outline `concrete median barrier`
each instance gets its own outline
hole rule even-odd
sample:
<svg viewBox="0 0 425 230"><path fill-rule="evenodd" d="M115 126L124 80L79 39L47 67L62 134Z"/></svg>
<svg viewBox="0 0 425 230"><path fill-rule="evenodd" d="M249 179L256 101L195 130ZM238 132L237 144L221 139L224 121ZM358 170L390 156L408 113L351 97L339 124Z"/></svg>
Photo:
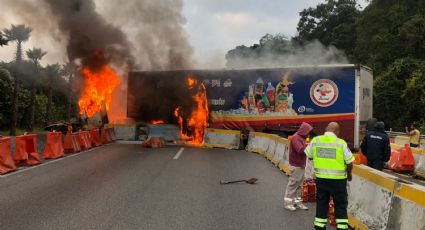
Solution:
<svg viewBox="0 0 425 230"><path fill-rule="evenodd" d="M277 161L275 161L274 157L276 153L277 147L277 143L280 137L276 135L272 135L268 137L268 143L269 141L268 147L265 154L266 159L267 159L272 162L272 163L276 165L277 163Z"/></svg>
<svg viewBox="0 0 425 230"><path fill-rule="evenodd" d="M361 223L369 229L386 229L389 216L390 216L391 204L393 197L393 192L395 185L396 177L373 169L363 165L354 166L353 175L353 179L349 184L349 200L348 211L350 214L350 222L352 226Z"/></svg>
<svg viewBox="0 0 425 230"><path fill-rule="evenodd" d="M137 139L136 134L136 125L124 125L114 124L112 125L108 125L108 127L114 128L114 136L116 140L124 140L126 141L135 140Z"/></svg>
<svg viewBox="0 0 425 230"><path fill-rule="evenodd" d="M394 139L394 144L400 145L409 144L409 137L405 136L395 136Z"/></svg>
<svg viewBox="0 0 425 230"><path fill-rule="evenodd" d="M410 138L407 136L395 136L394 139L394 144L400 145L409 144L410 140L409 142ZM419 149L425 150L425 140L421 138L420 143Z"/></svg>
<svg viewBox="0 0 425 230"><path fill-rule="evenodd" d="M246 148L247 151L257 153L261 155L266 155L267 150L269 146L270 140L273 137L271 136L273 135L264 133L256 132L250 132L248 142L248 144Z"/></svg>
<svg viewBox="0 0 425 230"><path fill-rule="evenodd" d="M204 137L204 146L210 148L215 148L236 149L241 149L241 133L240 131L232 130L228 130L216 129L208 128L205 130Z"/></svg>
<svg viewBox="0 0 425 230"><path fill-rule="evenodd" d="M265 156L269 160L283 171L288 174L290 173L290 169L288 160L289 148L289 141L286 139L273 134L269 134L257 132L250 132L248 143L246 149L247 151L257 153Z"/></svg>
<svg viewBox="0 0 425 230"><path fill-rule="evenodd" d="M425 229L425 187L420 185L401 180L396 177L383 172L378 171L363 165L355 165L353 172L353 180L350 184L349 195L349 204L348 208L350 225L358 229L382 230L387 229L401 230L405 229L414 230L421 230Z"/></svg>
<svg viewBox="0 0 425 230"><path fill-rule="evenodd" d="M421 230L425 229L425 187L413 184L408 184L402 183L397 185L394 191L394 198L392 203L390 216L388 225L388 229L402 229L417 230Z"/></svg>
<svg viewBox="0 0 425 230"><path fill-rule="evenodd" d="M278 168L286 173L286 174L290 174L290 167L288 158L289 156L289 142L288 140L284 138L280 138L277 142L276 152L275 156L277 163Z"/></svg>

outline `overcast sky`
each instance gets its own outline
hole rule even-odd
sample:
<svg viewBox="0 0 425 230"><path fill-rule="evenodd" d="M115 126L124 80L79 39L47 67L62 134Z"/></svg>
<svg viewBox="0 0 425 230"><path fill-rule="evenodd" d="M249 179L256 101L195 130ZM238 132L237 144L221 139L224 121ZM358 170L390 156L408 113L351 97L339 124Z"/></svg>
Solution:
<svg viewBox="0 0 425 230"><path fill-rule="evenodd" d="M185 27L191 43L195 51L195 58L199 61L200 67L224 67L225 60L224 56L228 50L233 48L238 45L250 45L257 42L261 37L267 33L282 33L288 36L294 36L296 33L296 28L299 17L299 12L306 8L315 6L320 3L325 2L324 0L213 0L184 0L184 5L183 14L187 20ZM15 46L15 43L7 47L0 48L0 60L9 61L13 58ZM49 53L45 62L63 62L64 57L58 57L58 51ZM40 40L34 33L31 40L23 45L25 50L36 44L40 44ZM21 23L14 18L6 19L3 16L3 20L0 24L1 27L8 27L11 23L17 24ZM214 66L206 66L206 63L214 63ZM364 6L366 0L362 0L360 4Z"/></svg>

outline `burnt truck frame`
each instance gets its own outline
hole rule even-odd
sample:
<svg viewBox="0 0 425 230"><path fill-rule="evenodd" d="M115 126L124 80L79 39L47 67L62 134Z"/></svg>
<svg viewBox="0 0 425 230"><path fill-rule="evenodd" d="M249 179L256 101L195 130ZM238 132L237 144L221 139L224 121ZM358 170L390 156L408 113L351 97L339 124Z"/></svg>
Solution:
<svg viewBox="0 0 425 230"><path fill-rule="evenodd" d="M329 122L335 121L341 124L341 132L340 136L346 140L351 148L358 148L360 140L366 131L366 124L373 114L373 76L371 68L353 64L339 64L333 65L299 66L280 68L205 70L149 71L139 72L130 72L128 82L127 115L137 121L147 121L161 119L168 123L178 124L173 114L174 108L181 107L184 114L189 114L194 105L192 98L196 91L196 87L189 89L186 82L189 77L195 79L198 84L205 84L210 111L209 126L215 128L240 130L246 134L252 131L268 132L284 135L289 135L294 133L302 122L307 122L314 126L314 133L321 134Z"/></svg>

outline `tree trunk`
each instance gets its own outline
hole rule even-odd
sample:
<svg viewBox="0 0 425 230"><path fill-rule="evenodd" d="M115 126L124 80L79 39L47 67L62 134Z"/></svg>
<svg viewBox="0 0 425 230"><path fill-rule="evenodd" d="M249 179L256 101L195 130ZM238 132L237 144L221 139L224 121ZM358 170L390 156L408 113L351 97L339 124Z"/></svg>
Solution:
<svg viewBox="0 0 425 230"><path fill-rule="evenodd" d="M68 91L68 95L66 109L66 118L67 122L70 122L71 118L71 114L72 100L72 96L73 94L72 90L73 78L73 74L70 74L69 79Z"/></svg>
<svg viewBox="0 0 425 230"><path fill-rule="evenodd" d="M46 126L50 124L51 119L52 115L52 110L51 112L52 106L52 97L53 91L52 86L49 86L48 93L47 111L46 124Z"/></svg>
<svg viewBox="0 0 425 230"><path fill-rule="evenodd" d="M33 131L33 129L35 118L36 99L36 88L35 83L32 83L31 88L30 106L29 116L28 127L28 131Z"/></svg>
<svg viewBox="0 0 425 230"><path fill-rule="evenodd" d="M17 44L17 50L15 63L14 70L14 89L12 99L12 105L11 124L9 133L11 136L15 136L16 134L17 116L18 96L19 87L18 82L20 71L19 67L20 68L22 57L22 41L18 41Z"/></svg>
<svg viewBox="0 0 425 230"><path fill-rule="evenodd" d="M12 106L11 123L10 130L9 134L12 136L15 136L16 134L17 114L17 110L18 96L18 89L19 91L18 83L18 79L17 72L19 71L13 71L15 72L14 77L14 88L12 98Z"/></svg>

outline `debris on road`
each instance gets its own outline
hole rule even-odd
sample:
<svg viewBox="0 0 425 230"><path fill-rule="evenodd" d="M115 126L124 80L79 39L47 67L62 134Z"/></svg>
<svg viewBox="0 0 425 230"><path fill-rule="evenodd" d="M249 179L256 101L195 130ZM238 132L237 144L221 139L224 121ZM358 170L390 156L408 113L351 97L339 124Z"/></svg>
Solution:
<svg viewBox="0 0 425 230"><path fill-rule="evenodd" d="M150 137L150 138L142 143L142 147L147 148L161 148L166 147L166 142L164 138L160 137Z"/></svg>
<svg viewBox="0 0 425 230"><path fill-rule="evenodd" d="M248 184L254 184L259 180L256 178L251 178L248 180L238 180L230 181L220 180L220 184L226 184L239 183L244 182Z"/></svg>

